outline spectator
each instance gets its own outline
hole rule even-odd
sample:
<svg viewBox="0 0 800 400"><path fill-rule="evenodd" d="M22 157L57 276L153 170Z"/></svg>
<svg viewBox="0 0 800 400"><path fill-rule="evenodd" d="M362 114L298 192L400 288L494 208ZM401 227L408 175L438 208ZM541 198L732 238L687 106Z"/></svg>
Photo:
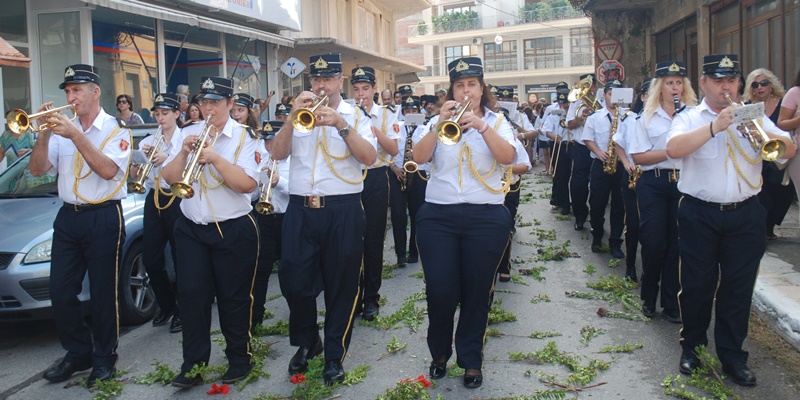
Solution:
<svg viewBox="0 0 800 400"><path fill-rule="evenodd" d="M31 151L33 147L35 138L33 134L30 130L19 134L17 134L8 129L8 125L6 125L5 130L0 137L0 162L6 159L6 165L9 165L25 154ZM10 109L5 115L7 120L11 111Z"/></svg>
<svg viewBox="0 0 800 400"><path fill-rule="evenodd" d="M177 94L178 100L180 103L180 108L181 114L180 119L183 121L187 121L187 117L186 112L187 109L189 104L188 100L189 98L187 95L183 94Z"/></svg>
<svg viewBox="0 0 800 400"><path fill-rule="evenodd" d="M440 104L444 103L445 100L447 95L447 90L443 88L440 88L435 91L435 94L438 99L438 103Z"/></svg>
<svg viewBox="0 0 800 400"><path fill-rule="evenodd" d="M186 113L187 115L186 123L197 122L203 121L204 117L201 110L200 111L200 106L196 103L192 103L188 105Z"/></svg>
<svg viewBox="0 0 800 400"><path fill-rule="evenodd" d="M144 123L140 115L132 111L133 104L131 96L124 94L119 94L116 99L116 103L117 109L119 113L116 117L124 121L128 126L142 124Z"/></svg>

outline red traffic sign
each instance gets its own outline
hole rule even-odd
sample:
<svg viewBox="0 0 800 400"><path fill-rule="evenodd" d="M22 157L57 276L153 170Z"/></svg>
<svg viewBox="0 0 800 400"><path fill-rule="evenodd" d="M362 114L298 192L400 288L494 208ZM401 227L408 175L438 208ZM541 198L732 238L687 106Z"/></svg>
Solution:
<svg viewBox="0 0 800 400"><path fill-rule="evenodd" d="M625 76L625 70L623 66L616 60L607 60L603 61L597 69L597 74L596 75L599 82L604 85L609 81L616 79L624 82Z"/></svg>
<svg viewBox="0 0 800 400"><path fill-rule="evenodd" d="M612 38L604 38L597 42L596 47L596 54L597 58L601 61L612 60L621 60L623 55L623 50L622 46L620 42Z"/></svg>

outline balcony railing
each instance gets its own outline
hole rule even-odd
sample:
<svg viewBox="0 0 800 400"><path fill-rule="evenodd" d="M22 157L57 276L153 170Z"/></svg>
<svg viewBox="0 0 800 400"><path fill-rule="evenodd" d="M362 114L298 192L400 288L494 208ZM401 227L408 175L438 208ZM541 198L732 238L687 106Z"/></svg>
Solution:
<svg viewBox="0 0 800 400"><path fill-rule="evenodd" d="M529 70L534 69L559 68L563 68L563 54L555 54L551 55L525 56L525 68Z"/></svg>
<svg viewBox="0 0 800 400"><path fill-rule="evenodd" d="M523 58L523 68L521 68L516 56L511 57L491 58L487 58L484 62L485 72L489 73L494 72L498 72L543 69L555 69L569 67L592 66L594 57L593 53L577 53L567 55L569 58L565 60L565 54L558 54L527 56ZM416 74L420 77L442 77L447 75L446 65L441 62L435 61L434 65L425 65L425 71ZM568 65L567 61L572 61Z"/></svg>
<svg viewBox="0 0 800 400"><path fill-rule="evenodd" d="M593 58L594 60L594 53L572 53L571 56L571 66L594 66Z"/></svg>
<svg viewBox="0 0 800 400"><path fill-rule="evenodd" d="M495 72L514 71L518 71L518 65L516 56L511 57L504 57L493 59L486 59L485 66L486 72Z"/></svg>
<svg viewBox="0 0 800 400"><path fill-rule="evenodd" d="M521 13L517 13L516 17L500 14L496 16L482 18L478 16L476 12L466 13L447 13L441 16L435 17L430 21L421 21L417 24L409 27L409 37L416 37L470 30L485 29L510 25L541 22L584 17L584 12L568 7L562 7L550 8L542 10L531 10Z"/></svg>

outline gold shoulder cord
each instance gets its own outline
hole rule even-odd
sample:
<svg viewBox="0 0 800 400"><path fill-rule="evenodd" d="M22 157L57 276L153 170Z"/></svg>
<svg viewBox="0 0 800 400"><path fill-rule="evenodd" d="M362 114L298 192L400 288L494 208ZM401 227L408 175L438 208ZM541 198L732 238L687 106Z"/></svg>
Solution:
<svg viewBox="0 0 800 400"><path fill-rule="evenodd" d="M385 163L386 164L393 164L393 158L386 159L388 154L385 149L381 149L382 151L378 153L376 161L371 167L376 167L381 165ZM383 107L383 115L381 131L386 136L387 128L387 108Z"/></svg>
<svg viewBox="0 0 800 400"><path fill-rule="evenodd" d="M763 183L763 176L759 175L759 183L756 185L749 181L740 168L730 143L727 143L728 155L732 161L735 169L740 178L750 187L754 189L758 189L762 187ZM752 158L747 155L741 147L733 132L728 127L726 131L730 140L734 143L738 151L748 163L755 165L761 162L761 158L760 153L756 158Z"/></svg>
<svg viewBox="0 0 800 400"><path fill-rule="evenodd" d="M462 160L466 158L470 171L475 178L490 192L494 194L508 193L513 175L509 167L504 173L505 177L505 181L499 189L494 189L487 184L484 178L488 177L494 172L497 167L497 162L495 159L491 170L485 175L481 175L474 166L471 156L471 148L464 142L461 147L460 158ZM459 185L463 190L462 172L463 168L459 167ZM493 129L497 131L502 121L499 117Z"/></svg>
<svg viewBox="0 0 800 400"><path fill-rule="evenodd" d="M201 198L203 193L207 194L208 190L212 190L223 186L227 188L231 187L225 182L223 178L215 173L212 165L206 169L216 182L213 186L207 182L205 171L200 178L201 187L200 194ZM233 162L234 166L238 160L245 138L250 136L244 126L240 135L239 142L235 151ZM224 236L221 231L219 224L215 215L213 205L207 195L206 200L219 233L222 239ZM217 132L218 135L223 133Z"/></svg>
<svg viewBox="0 0 800 400"><path fill-rule="evenodd" d="M350 157L351 153L348 149L343 156L336 156L330 153L328 148L327 127L323 125L322 131L323 137L321 141L321 144L323 156L331 172L339 179L346 183L356 185L362 183L367 176L368 168L365 167L361 178L355 181L346 179L337 172L334 167L331 158L338 160L344 160ZM360 119L360 113L357 112L355 118L354 134L357 134L357 130Z"/></svg>
<svg viewBox="0 0 800 400"><path fill-rule="evenodd" d="M99 204L109 200L127 183L128 172L127 168L124 176L116 188L108 195L98 200L91 200L86 198L79 194L79 182L89 176L93 172L90 167L86 175L80 176L84 163L84 159L81 153L76 148L76 153L73 159L73 171L75 178L73 185L73 192L77 198L89 204ZM121 128L118 125L102 143L99 149L102 153L103 148L113 139ZM132 146L132 134L129 128L128 131L129 141Z"/></svg>
<svg viewBox="0 0 800 400"><path fill-rule="evenodd" d="M160 212L170 207L175 199L175 195L171 191L161 188L160 184L162 177L162 171L160 168L157 175L154 179L154 185L156 188L154 192L154 204L160 215ZM167 196L170 198L166 205L161 206L159 202L159 195Z"/></svg>

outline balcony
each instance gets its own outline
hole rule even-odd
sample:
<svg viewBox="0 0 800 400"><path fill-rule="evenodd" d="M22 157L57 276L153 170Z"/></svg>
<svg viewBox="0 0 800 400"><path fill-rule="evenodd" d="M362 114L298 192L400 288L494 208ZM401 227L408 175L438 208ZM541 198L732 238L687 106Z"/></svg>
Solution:
<svg viewBox="0 0 800 400"><path fill-rule="evenodd" d="M440 16L434 16L430 22L422 21L415 25L409 27L409 38L421 37L456 32L501 27L511 25L516 25L585 17L584 12L567 7L544 8L528 10L520 10L515 18L506 14L489 17L480 17L477 12L461 13L446 13Z"/></svg>
<svg viewBox="0 0 800 400"><path fill-rule="evenodd" d="M539 69L554 68L561 68L564 66L563 59L563 54L553 54L551 55L547 55L527 56L524 58L525 62L525 68L529 70Z"/></svg>
<svg viewBox="0 0 800 400"><path fill-rule="evenodd" d="M594 53L572 53L571 56L571 66L594 66Z"/></svg>

